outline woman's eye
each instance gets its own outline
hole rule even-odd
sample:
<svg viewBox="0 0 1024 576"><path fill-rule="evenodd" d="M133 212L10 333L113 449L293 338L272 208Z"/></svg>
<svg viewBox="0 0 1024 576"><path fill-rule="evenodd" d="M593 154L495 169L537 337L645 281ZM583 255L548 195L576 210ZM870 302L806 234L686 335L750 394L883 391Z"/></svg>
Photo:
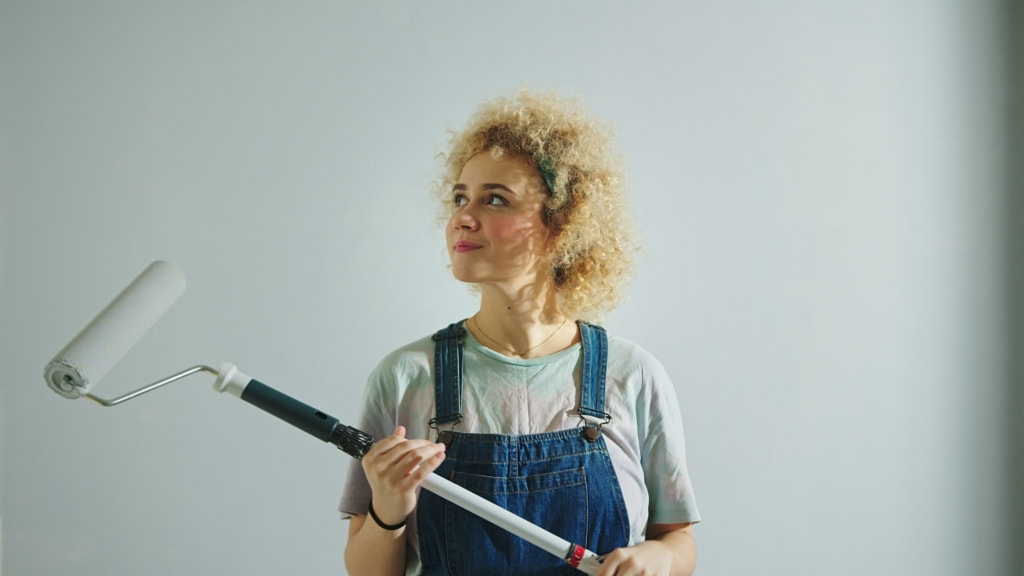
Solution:
<svg viewBox="0 0 1024 576"><path fill-rule="evenodd" d="M497 194L490 194L485 201L486 205L495 206L507 206L508 204L507 200L503 197ZM452 205L455 207L461 207L469 204L470 200L465 194L458 193L453 195L452 200Z"/></svg>

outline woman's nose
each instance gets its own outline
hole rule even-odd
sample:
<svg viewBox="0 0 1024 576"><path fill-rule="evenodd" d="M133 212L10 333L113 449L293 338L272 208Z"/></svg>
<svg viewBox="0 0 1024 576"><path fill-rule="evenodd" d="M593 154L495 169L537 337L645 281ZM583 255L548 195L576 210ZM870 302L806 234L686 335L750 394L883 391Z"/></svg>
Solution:
<svg viewBox="0 0 1024 576"><path fill-rule="evenodd" d="M478 221L470 208L465 207L452 216L452 224L455 229L464 230L472 230L476 229L478 225Z"/></svg>

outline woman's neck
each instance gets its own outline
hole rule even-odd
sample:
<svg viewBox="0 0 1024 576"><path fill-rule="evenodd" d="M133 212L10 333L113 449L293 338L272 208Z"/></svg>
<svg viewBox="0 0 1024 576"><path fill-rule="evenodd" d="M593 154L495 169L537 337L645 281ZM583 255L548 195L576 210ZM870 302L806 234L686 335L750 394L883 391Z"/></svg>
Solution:
<svg viewBox="0 0 1024 576"><path fill-rule="evenodd" d="M480 310L466 324L478 341L502 354L515 357L528 358L540 357L565 349L577 341L577 327L559 308L553 290L527 297L513 297L504 292L482 287Z"/></svg>

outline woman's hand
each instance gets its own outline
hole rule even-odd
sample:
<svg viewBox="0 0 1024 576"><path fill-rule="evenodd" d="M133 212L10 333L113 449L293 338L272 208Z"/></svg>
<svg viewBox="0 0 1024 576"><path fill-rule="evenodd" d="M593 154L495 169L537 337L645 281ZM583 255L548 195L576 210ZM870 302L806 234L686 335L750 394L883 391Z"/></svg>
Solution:
<svg viewBox="0 0 1024 576"><path fill-rule="evenodd" d="M377 442L362 459L361 463L372 491L374 513L385 524L399 524L405 521L416 505L416 490L425 478L443 462L445 445L424 440L407 440L405 427L398 426L392 435ZM350 520L348 541L345 551L345 564L349 574L363 576L399 576L405 572L406 529L384 530L373 520L363 515L354 515Z"/></svg>
<svg viewBox="0 0 1024 576"><path fill-rule="evenodd" d="M405 438L406 430L403 426L398 426L393 434L377 442L362 459L362 465L373 494L373 508L378 517L386 524L398 524L405 520L416 506L416 490L425 478L437 468L444 460L445 445L427 440L410 440Z"/></svg>
<svg viewBox="0 0 1024 576"><path fill-rule="evenodd" d="M605 556L601 568L595 576L690 576L694 571L696 560L696 550L689 524L671 524L669 525L649 525L646 541L633 546L616 549Z"/></svg>

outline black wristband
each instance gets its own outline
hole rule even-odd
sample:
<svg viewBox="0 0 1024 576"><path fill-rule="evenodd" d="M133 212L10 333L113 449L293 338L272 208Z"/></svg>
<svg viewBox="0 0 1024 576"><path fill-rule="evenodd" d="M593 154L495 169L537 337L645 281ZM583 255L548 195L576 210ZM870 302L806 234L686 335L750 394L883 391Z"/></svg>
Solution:
<svg viewBox="0 0 1024 576"><path fill-rule="evenodd" d="M374 510L371 499L368 505L368 512L370 516L378 526L385 530L392 531L398 530L406 525L408 518L404 519L399 524L386 524L378 517Z"/></svg>

